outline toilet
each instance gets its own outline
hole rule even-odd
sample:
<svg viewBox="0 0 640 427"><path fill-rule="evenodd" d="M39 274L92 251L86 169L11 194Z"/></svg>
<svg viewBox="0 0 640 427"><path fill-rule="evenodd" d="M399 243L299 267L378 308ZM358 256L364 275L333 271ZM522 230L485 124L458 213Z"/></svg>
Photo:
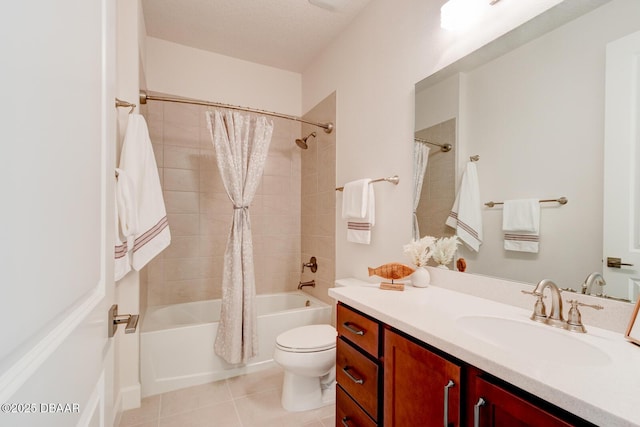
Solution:
<svg viewBox="0 0 640 427"><path fill-rule="evenodd" d="M276 347L274 351L274 361L284 368L284 377L281 402L286 411L303 411L318 408L335 402L335 374L336 352L336 330L332 325L321 324L319 325L310 325L294 328L279 335L276 339Z"/></svg>

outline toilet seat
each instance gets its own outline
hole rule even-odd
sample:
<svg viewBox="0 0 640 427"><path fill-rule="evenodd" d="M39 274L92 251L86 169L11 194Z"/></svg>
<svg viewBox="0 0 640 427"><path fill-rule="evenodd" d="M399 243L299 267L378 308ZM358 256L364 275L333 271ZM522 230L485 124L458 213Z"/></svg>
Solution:
<svg viewBox="0 0 640 427"><path fill-rule="evenodd" d="M337 332L331 325L307 325L289 330L279 335L276 339L276 347L286 352L305 353L318 352L335 348Z"/></svg>

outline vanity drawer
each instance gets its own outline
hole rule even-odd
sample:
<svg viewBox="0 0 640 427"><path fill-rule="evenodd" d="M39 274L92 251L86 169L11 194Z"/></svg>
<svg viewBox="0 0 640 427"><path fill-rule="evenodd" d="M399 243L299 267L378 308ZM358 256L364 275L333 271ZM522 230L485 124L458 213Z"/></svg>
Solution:
<svg viewBox="0 0 640 427"><path fill-rule="evenodd" d="M345 427L376 427L376 423L358 406L340 386L336 386L336 426Z"/></svg>
<svg viewBox="0 0 640 427"><path fill-rule="evenodd" d="M337 308L337 330L339 335L346 338L367 352L375 358L378 358L379 344L379 323L355 312L346 306L339 304Z"/></svg>
<svg viewBox="0 0 640 427"><path fill-rule="evenodd" d="M337 382L372 418L377 419L378 411L378 398L379 368L377 363L373 362L343 339L339 337L337 341L336 372L336 378Z"/></svg>

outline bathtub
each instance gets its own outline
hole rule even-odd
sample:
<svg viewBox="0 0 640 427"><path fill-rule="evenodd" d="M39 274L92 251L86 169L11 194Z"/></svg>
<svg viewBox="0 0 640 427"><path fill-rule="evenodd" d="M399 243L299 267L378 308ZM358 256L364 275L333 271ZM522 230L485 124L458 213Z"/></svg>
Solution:
<svg viewBox="0 0 640 427"><path fill-rule="evenodd" d="M148 307L141 323L140 344L142 397L144 397L191 386L224 379L274 366L273 355L276 337L281 333L294 327L312 324L331 324L332 306L325 303L301 291L256 296L258 340L259 354L247 364L229 364L215 354L213 349L221 308L221 300L210 300L162 306Z"/></svg>

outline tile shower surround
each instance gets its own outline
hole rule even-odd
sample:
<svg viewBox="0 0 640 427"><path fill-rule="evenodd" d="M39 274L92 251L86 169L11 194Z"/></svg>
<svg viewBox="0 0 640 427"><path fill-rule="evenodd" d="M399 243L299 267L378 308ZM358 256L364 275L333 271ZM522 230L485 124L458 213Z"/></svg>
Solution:
<svg viewBox="0 0 640 427"><path fill-rule="evenodd" d="M316 288L304 288L314 296L332 305L334 301L328 296L328 289L334 285L335 277L336 197L341 196L336 194L336 130L329 134L323 130L307 124L302 125L302 136L305 137L315 130L316 138L308 138L308 150L301 150L302 162L302 198L301 202L302 210L302 239L301 244L303 261L308 262L311 256L316 256L319 268L315 274L306 269L302 276L302 280L307 281L313 279L316 283ZM329 122L335 123L336 111L336 96L335 92L318 104L303 117L307 120L321 123Z"/></svg>
<svg viewBox="0 0 640 427"><path fill-rule="evenodd" d="M223 258L232 215L232 206L225 192L218 170L205 115L207 107L150 100L143 110L146 117L159 171L172 237L171 245L150 263L141 276L142 306L152 306L221 298ZM273 117L274 130L263 178L250 208L253 239L257 294L295 290L300 277L301 249L301 151L294 142L301 134L301 123Z"/></svg>

